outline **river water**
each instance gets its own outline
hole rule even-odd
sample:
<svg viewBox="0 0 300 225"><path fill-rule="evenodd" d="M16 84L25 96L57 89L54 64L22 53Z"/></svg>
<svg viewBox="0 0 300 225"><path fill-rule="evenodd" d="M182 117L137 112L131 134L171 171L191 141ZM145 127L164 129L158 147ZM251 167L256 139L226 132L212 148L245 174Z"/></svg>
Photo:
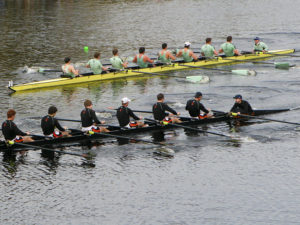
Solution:
<svg viewBox="0 0 300 225"><path fill-rule="evenodd" d="M107 106L117 107L122 97L126 96L132 99L131 109L150 110L158 92L166 93L166 101L183 115L187 115L184 109L185 103L197 90L204 93L203 103L206 107L218 110L228 111L233 103L232 95L241 94L257 109L292 108L299 105L300 71L298 66L287 70L279 70L270 65L248 63L232 66L227 69L243 68L257 70L257 76L240 76L214 71L197 70L176 72L177 76L205 75L210 77L210 82L205 84L190 83L180 78L144 77L26 92L9 95L6 86L10 80L19 83L52 78L60 75L55 73L22 73L24 66L47 66L55 69L61 65L64 57L69 56L82 72L87 71L79 65L92 57L94 51L101 51L103 62L110 58L112 47L118 47L121 56L134 56L139 46L145 46L150 57L155 55L164 41L172 48L178 48L186 41L190 41L194 49L199 48L207 37L213 37L213 44L218 48L228 35L232 35L235 45L241 50L252 50L254 36L258 36L273 49L299 48L300 38L299 1L262 0L258 2L249 0L241 1L201 0L163 0L138 1L130 0L74 1L70 0L60 1L0 0L0 75L0 101L1 107L0 118L4 121L7 109L14 108L17 112L16 122L22 130L40 134L39 122L28 117L45 115L49 106L54 104L59 108L58 117L78 119L85 99L91 99L96 109L106 111L99 116L110 124L117 124L115 116L107 110ZM153 154L156 146L141 143L121 144L112 139L103 140L100 145L92 147L67 147L66 151L93 152L96 167L91 167L78 157L65 155L58 156L53 160L42 157L39 151L31 151L24 157L13 160L0 156L0 224L7 224L188 224L300 224L300 150L300 131L293 125L271 122L258 122L232 129L227 123L217 123L204 126L208 130L242 137L240 142L232 142L218 136L188 133L181 129L169 130L162 133L145 133L132 136L151 140L164 139L176 152L173 158L164 157ZM299 111L294 111L268 116L268 118L300 122ZM275 58L268 62L286 61L300 66L299 58ZM65 126L77 128L78 124L63 122ZM90 46L88 55L83 50L83 46Z"/></svg>

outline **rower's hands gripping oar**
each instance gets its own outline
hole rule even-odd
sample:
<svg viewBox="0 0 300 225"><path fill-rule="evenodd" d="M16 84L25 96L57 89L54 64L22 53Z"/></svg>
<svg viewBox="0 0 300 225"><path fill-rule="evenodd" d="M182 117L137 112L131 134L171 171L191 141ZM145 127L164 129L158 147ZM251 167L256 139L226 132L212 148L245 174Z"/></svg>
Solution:
<svg viewBox="0 0 300 225"><path fill-rule="evenodd" d="M7 143L10 145L17 145L30 148L37 149L45 150L47 151L54 152L58 153L71 155L78 156L86 158L90 157L86 154L82 154L78 153L68 152L57 150L52 149L39 146L32 145L18 142L10 141Z"/></svg>

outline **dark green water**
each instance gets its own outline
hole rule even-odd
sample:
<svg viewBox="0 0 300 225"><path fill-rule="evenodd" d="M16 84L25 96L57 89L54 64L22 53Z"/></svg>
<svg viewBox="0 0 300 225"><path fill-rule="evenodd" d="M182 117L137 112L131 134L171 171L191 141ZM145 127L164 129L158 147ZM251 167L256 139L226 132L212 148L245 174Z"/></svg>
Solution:
<svg viewBox="0 0 300 225"><path fill-rule="evenodd" d="M58 116L78 119L85 99L91 99L98 110L105 110L107 106L118 106L122 97L126 96L132 99L131 109L150 110L158 92L163 92L171 106L186 115L184 108L186 102L197 90L204 93L203 103L209 108L228 111L233 103L232 96L240 92L256 109L289 108L300 105L299 97L300 81L298 67L287 70L277 70L272 65L250 64L234 65L231 69L242 68L253 69L258 72L257 76L239 76L213 71L196 70L173 73L184 76L199 74L209 76L211 80L208 84L193 84L179 78L158 78L150 77L80 85L9 95L6 86L11 79L18 83L53 78L59 74L22 73L24 66L45 65L55 69L60 66L65 56L71 56L74 64L84 63L92 56L94 51L100 51L104 62L110 59L112 47L118 47L122 56L134 56L141 45L145 46L150 56L155 56L162 42L167 42L172 47L181 47L185 41L190 41L193 48L199 48L208 36L213 38L213 44L218 48L228 35L232 35L236 46L241 50L251 50L254 36L258 36L273 49L300 48L300 23L298 10L300 5L297 1L222 1L218 0L206 1L179 0L161 1L29 1L0 1L0 75L0 98L1 110L0 117L3 121L8 108L16 109L18 117L16 121L21 129L41 133L38 121L26 119L31 116L45 115L49 106L55 104L59 110ZM113 139L103 140L103 145L90 148L84 147L65 148L70 151L95 153L95 167L86 166L80 158L63 155L52 161L43 158L39 151L30 151L25 158L17 157L17 161L8 161L1 155L0 201L0 224L200 224L299 224L300 184L298 177L300 170L299 131L292 125L276 123L256 123L237 128L237 135L242 137L241 143L231 143L218 136L206 135L190 135L181 129L171 130L164 133L165 140L176 152L174 159L154 155L155 146L140 143L120 145ZM269 118L300 122L299 111L290 112L269 116ZM205 126L209 130L231 135L230 126L224 122ZM276 62L286 61L296 65L300 65L299 58L277 58ZM116 118L110 114L100 114L110 124L117 124ZM156 133L145 133L134 136L152 140L156 137ZM84 53L83 46L89 46L89 56ZM79 127L73 123L62 123L69 127Z"/></svg>

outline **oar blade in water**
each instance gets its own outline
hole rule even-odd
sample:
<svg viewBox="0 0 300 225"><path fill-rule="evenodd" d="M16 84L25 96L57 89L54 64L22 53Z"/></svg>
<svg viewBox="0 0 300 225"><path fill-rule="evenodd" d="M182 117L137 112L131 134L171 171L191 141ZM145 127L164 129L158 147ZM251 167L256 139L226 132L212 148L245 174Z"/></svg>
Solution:
<svg viewBox="0 0 300 225"><path fill-rule="evenodd" d="M275 67L275 68L280 69L289 69L290 68L290 64L286 62L276 62L278 63L274 63Z"/></svg>
<svg viewBox="0 0 300 225"><path fill-rule="evenodd" d="M195 83L208 83L210 80L208 76L187 76L186 79L187 81Z"/></svg>
<svg viewBox="0 0 300 225"><path fill-rule="evenodd" d="M255 76L257 74L256 71L252 70L233 70L231 71L232 73L233 74L245 76Z"/></svg>
<svg viewBox="0 0 300 225"><path fill-rule="evenodd" d="M163 156L170 157L174 157L175 153L175 151L173 149L165 147L159 147L161 148L157 148L154 152L156 154Z"/></svg>

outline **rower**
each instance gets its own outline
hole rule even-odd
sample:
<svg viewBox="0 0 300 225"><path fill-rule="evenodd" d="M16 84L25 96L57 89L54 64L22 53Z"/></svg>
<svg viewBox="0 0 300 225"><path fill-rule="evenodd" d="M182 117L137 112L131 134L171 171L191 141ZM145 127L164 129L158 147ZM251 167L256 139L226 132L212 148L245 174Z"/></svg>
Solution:
<svg viewBox="0 0 300 225"><path fill-rule="evenodd" d="M34 140L29 136L29 132L26 133L21 131L13 121L14 121L16 113L16 111L12 109L9 109L7 113L7 119L6 121L2 123L2 132L4 137L6 141L25 142L31 142Z"/></svg>
<svg viewBox="0 0 300 225"><path fill-rule="evenodd" d="M118 49L116 48L115 47L112 51L113 56L114 57L110 58L111 65L112 63L112 68L117 70L121 70L125 68L127 68L128 64L128 62L123 62L123 60L119 57L118 53Z"/></svg>
<svg viewBox="0 0 300 225"><path fill-rule="evenodd" d="M130 108L128 108L129 102L131 102L131 100L129 98L125 97L121 99L122 106L117 109L117 118L121 127L131 128L138 127L142 127L146 126L143 122L137 121L130 121L130 117L131 117L135 120L140 120L143 118L141 117L136 116Z"/></svg>
<svg viewBox="0 0 300 225"><path fill-rule="evenodd" d="M263 42L261 42L259 37L255 37L254 39L255 45L254 43L254 48L253 52L260 51L264 52L264 53L268 51L268 46Z"/></svg>
<svg viewBox="0 0 300 225"><path fill-rule="evenodd" d="M64 76L69 76L67 77L74 78L80 76L79 74L79 70L75 70L74 66L72 65L71 64L71 59L70 57L66 57L64 60L65 64L62 66L62 70L64 74Z"/></svg>
<svg viewBox="0 0 300 225"><path fill-rule="evenodd" d="M176 59L175 56L173 56L171 52L167 50L167 43L163 43L162 45L162 49L158 54L158 60L165 64L171 64L173 59L174 60Z"/></svg>
<svg viewBox="0 0 300 225"><path fill-rule="evenodd" d="M206 38L206 44L201 47L201 55L206 57L207 58L211 58L215 55L216 56L218 56L218 54L214 47L211 45L212 41L212 38Z"/></svg>
<svg viewBox="0 0 300 225"><path fill-rule="evenodd" d="M82 131L85 132L93 131L94 132L108 132L110 131L106 128L102 127L98 127L97 124L103 124L106 122L104 121L99 121L94 110L92 108L93 106L91 101L89 100L85 100L84 105L85 107L86 108L81 111L81 113Z"/></svg>
<svg viewBox="0 0 300 225"><path fill-rule="evenodd" d="M41 121L41 125L43 132L43 134L47 137L57 138L70 136L69 132L59 124L58 120L55 117L55 116L57 112L57 108L54 106L50 106L48 109L48 115L43 117Z"/></svg>
<svg viewBox="0 0 300 225"><path fill-rule="evenodd" d="M184 48L179 51L176 56L177 57L181 57L181 55L185 63L186 62L190 62L194 61L194 62L198 60L198 57L194 54L192 50L189 49L191 44L190 42L185 42L184 44Z"/></svg>
<svg viewBox="0 0 300 225"><path fill-rule="evenodd" d="M252 115L253 113L252 107L251 106L247 101L243 100L242 101L242 96L238 94L233 97L235 99L235 103L231 109L230 112L241 114L245 114Z"/></svg>
<svg viewBox="0 0 300 225"><path fill-rule="evenodd" d="M164 95L161 93L160 92L157 96L157 103L154 104L152 109L153 115L155 120L161 121L164 123L171 123L169 122L176 123L181 123L181 120L173 116L175 115L179 116L181 114L179 113L178 113L173 109L170 107L165 103L164 102ZM167 111L171 113L171 114L164 112Z"/></svg>
<svg viewBox="0 0 300 225"><path fill-rule="evenodd" d="M102 71L106 71L109 69L105 67L104 67L101 62L100 59L100 54L99 52L95 52L94 54L94 58L89 60L86 66L86 67L91 69L94 75L97 75L102 73Z"/></svg>
<svg viewBox="0 0 300 225"><path fill-rule="evenodd" d="M137 54L134 58L132 62L135 63L137 63L140 68L145 68L151 67L155 66L151 63L154 63L154 60L152 60L146 55L145 54L145 47L140 47L139 50L139 54Z"/></svg>
<svg viewBox="0 0 300 225"><path fill-rule="evenodd" d="M214 116L210 114L211 109L206 109L202 103L200 103L200 102L202 98L202 94L201 92L197 92L194 97L194 99L192 99L188 100L186 104L186 108L185 108L189 113L192 118L196 118L201 119L210 118ZM201 111L205 113L206 114L201 114Z"/></svg>
<svg viewBox="0 0 300 225"><path fill-rule="evenodd" d="M227 42L223 43L220 48L219 53L223 53L224 52L227 58L228 57L241 55L238 50L239 49L236 49L235 45L232 44L232 36L228 36L227 38Z"/></svg>

